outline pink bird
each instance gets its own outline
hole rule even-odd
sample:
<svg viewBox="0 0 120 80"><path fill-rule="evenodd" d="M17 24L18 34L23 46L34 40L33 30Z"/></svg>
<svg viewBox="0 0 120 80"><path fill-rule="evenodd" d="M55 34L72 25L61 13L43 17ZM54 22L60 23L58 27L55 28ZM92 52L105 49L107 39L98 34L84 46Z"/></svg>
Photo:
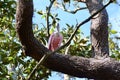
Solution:
<svg viewBox="0 0 120 80"><path fill-rule="evenodd" d="M62 42L63 38L62 34L60 34L59 29L59 24L57 24L57 32L52 33L49 38L48 45L49 50L53 51L60 47L60 46Z"/></svg>

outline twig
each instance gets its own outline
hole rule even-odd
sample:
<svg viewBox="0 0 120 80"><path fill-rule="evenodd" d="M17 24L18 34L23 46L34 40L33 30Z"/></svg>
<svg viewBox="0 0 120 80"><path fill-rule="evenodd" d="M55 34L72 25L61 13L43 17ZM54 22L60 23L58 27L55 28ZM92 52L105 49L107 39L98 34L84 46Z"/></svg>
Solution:
<svg viewBox="0 0 120 80"><path fill-rule="evenodd" d="M78 8L72 11L66 9L64 3L62 3L62 7L63 5L62 9L67 12L70 13L74 14L80 10L87 9L87 7Z"/></svg>
<svg viewBox="0 0 120 80"><path fill-rule="evenodd" d="M47 28L48 38L50 35L50 31L49 33L50 28L49 25L50 27L49 22L49 17L51 8L55 0L51 0L53 1L49 0L51 1L49 7L47 9L46 21L47 23Z"/></svg>
<svg viewBox="0 0 120 80"><path fill-rule="evenodd" d="M76 1L84 3L87 1L85 0L73 0Z"/></svg>
<svg viewBox="0 0 120 80"><path fill-rule="evenodd" d="M70 44L69 44L66 49L65 51L65 55L67 55L70 47Z"/></svg>
<svg viewBox="0 0 120 80"><path fill-rule="evenodd" d="M46 25L47 23L47 28L48 38L50 36L49 29L50 31L49 25L50 27L49 23L49 19L50 11L55 0L50 0L50 4L48 8L47 9L47 10L46 23L47 21ZM40 60L38 64L40 64L38 65L36 65L28 77L27 80L31 80L29 79L32 77L36 70L39 65L41 65L47 57L49 55L45 54Z"/></svg>
<svg viewBox="0 0 120 80"><path fill-rule="evenodd" d="M70 44L71 41L79 28L81 26L89 21L91 21L89 20L93 18L91 17L93 17L107 7L112 1L109 1L105 6L96 12L85 20L77 25L76 24L76 29L75 30L70 37L66 43L54 51L53 52L49 52L42 57L39 62L34 68L33 70L30 74L27 80L31 80L30 79L37 69L39 65L40 66L43 62L44 63L45 60L51 55L62 49Z"/></svg>
<svg viewBox="0 0 120 80"><path fill-rule="evenodd" d="M70 80L70 76L68 74L64 74L64 80ZM65 55L67 55L70 47L70 44L69 44L66 49L65 51Z"/></svg>
<svg viewBox="0 0 120 80"><path fill-rule="evenodd" d="M37 69L46 59L49 55L46 54L44 55L43 56L38 63L34 68L30 74L29 75L27 79L27 80L31 80L30 79L33 75ZM39 64L39 65L38 66L38 64Z"/></svg>

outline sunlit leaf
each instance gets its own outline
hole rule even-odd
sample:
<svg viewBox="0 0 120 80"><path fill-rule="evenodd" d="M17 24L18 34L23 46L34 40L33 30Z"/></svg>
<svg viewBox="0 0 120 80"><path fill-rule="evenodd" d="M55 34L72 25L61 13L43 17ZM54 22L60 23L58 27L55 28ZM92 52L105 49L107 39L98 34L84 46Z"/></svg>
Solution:
<svg viewBox="0 0 120 80"><path fill-rule="evenodd" d="M51 27L50 32L51 35L55 30L55 28L53 27Z"/></svg>
<svg viewBox="0 0 120 80"><path fill-rule="evenodd" d="M112 35L113 34L116 34L118 32L115 30L111 30Z"/></svg>

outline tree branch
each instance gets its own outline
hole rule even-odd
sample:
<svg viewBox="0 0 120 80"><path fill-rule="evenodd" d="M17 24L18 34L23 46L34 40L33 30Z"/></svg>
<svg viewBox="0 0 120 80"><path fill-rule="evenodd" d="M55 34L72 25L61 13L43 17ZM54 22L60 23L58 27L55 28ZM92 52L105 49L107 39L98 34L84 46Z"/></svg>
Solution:
<svg viewBox="0 0 120 80"><path fill-rule="evenodd" d="M57 54L52 54L46 59L45 60L43 64L46 67L55 71L56 71L68 74L74 76L82 78L84 77L96 79L107 80L119 80L120 78L120 63L109 58L107 58L100 60L92 58L86 58L75 56L66 55L62 54L59 54L55 53ZM32 28L32 24L33 8L33 1L31 0L18 0L16 15L16 30L18 34L19 38L27 56L30 56L38 61L39 61L44 54L49 53L49 52L49 50L36 39L33 34ZM81 26L79 23L77 26ZM50 53L54 53L55 52L50 52ZM56 51L59 50L58 48ZM63 44L63 46L62 49L64 46ZM83 24L82 22L81 24ZM71 38L72 40L72 37ZM104 76L105 75L107 76Z"/></svg>
<svg viewBox="0 0 120 80"><path fill-rule="evenodd" d="M93 17L101 11L111 3L109 1L109 3L105 5L105 6L95 13L81 23L77 25L75 30L72 34L71 36L65 44L59 48L52 52L50 52L46 54L41 58L39 62L32 71L29 76L28 79L29 80L35 72L40 65L44 63L45 59L46 59L52 54L53 54L62 49L68 45L69 45L74 36L79 28L81 26L87 22Z"/></svg>
<svg viewBox="0 0 120 80"><path fill-rule="evenodd" d="M40 60L38 63L31 72L28 77L27 80L30 80L31 78L35 73L35 72L39 66L43 64L43 62L48 58L46 57L50 55L45 54Z"/></svg>
<svg viewBox="0 0 120 80"><path fill-rule="evenodd" d="M70 13L74 14L80 10L87 9L87 7L78 8L72 11L66 9L65 5L64 4L63 2L62 5L63 6L62 9L67 12Z"/></svg>
<svg viewBox="0 0 120 80"><path fill-rule="evenodd" d="M90 58L89 59L87 58L80 57L76 56L72 56L59 54L54 54L52 58L49 57L45 62L44 64L47 68L48 67L53 70L54 69L56 71L62 72L70 75L78 77L83 78L85 77L94 79L107 80L119 80L120 78L120 73L119 75L120 71L120 63L112 60L110 58L106 58L101 60ZM56 55L56 59L55 57ZM116 70L118 71L115 71ZM104 76L105 75L107 76Z"/></svg>
<svg viewBox="0 0 120 80"><path fill-rule="evenodd" d="M50 27L49 22L49 17L51 8L55 0L54 0L50 1L50 3L49 8L48 6L46 10L47 10L46 22L47 20L47 28L48 38L50 35L50 31L49 33L50 29L49 25Z"/></svg>
<svg viewBox="0 0 120 80"><path fill-rule="evenodd" d="M86 0L73 0L76 1L86 3Z"/></svg>

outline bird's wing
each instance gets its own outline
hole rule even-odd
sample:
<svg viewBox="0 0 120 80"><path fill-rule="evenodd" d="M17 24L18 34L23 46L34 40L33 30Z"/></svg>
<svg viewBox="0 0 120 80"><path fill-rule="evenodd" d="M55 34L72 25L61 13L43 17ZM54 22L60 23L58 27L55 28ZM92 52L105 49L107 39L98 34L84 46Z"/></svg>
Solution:
<svg viewBox="0 0 120 80"><path fill-rule="evenodd" d="M51 42L53 37L53 33L52 35L50 35L48 42L48 49L51 50Z"/></svg>

